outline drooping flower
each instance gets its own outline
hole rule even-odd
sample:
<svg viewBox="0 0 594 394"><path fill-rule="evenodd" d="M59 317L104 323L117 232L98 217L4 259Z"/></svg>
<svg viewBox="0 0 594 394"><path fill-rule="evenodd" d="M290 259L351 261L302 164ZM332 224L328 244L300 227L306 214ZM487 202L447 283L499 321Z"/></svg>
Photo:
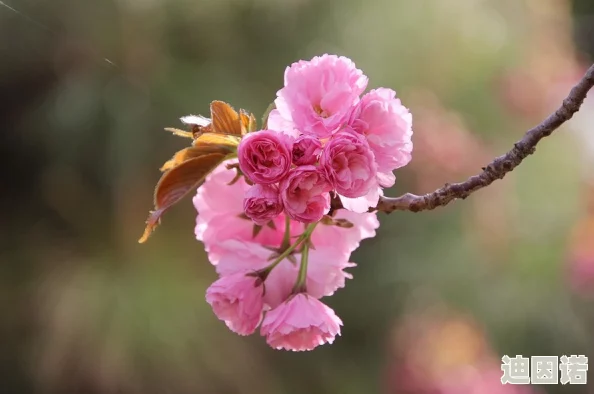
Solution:
<svg viewBox="0 0 594 394"><path fill-rule="evenodd" d="M283 206L279 194L278 187L274 185L267 185L255 184L246 192L244 200L244 210L246 215L250 218L258 225L265 225L280 214L283 210Z"/></svg>
<svg viewBox="0 0 594 394"><path fill-rule="evenodd" d="M323 138L328 137L348 120L353 105L357 103L367 85L368 79L355 65L349 58L327 55L315 57L309 61L300 61L293 64L285 70L284 87L278 91L275 103L278 112L274 113L273 118L279 116L287 122L292 123L294 128L305 134L310 134ZM277 117L276 124L281 123Z"/></svg>
<svg viewBox="0 0 594 394"><path fill-rule="evenodd" d="M351 130L344 130L335 134L326 145L320 158L320 164L324 169L328 178L335 189L341 195L351 198L355 198L364 196L368 194L372 188L377 188L378 184L376 179L377 171L374 155L370 149L368 144L363 136Z"/></svg>
<svg viewBox="0 0 594 394"><path fill-rule="evenodd" d="M336 336L340 334L340 327L343 323L336 315L333 310L315 298L301 292L267 313L261 327L261 334L266 337L268 343L272 348L300 351L311 350L320 345L333 342Z"/></svg>
<svg viewBox="0 0 594 394"><path fill-rule="evenodd" d="M286 213L293 219L305 223L311 223L319 221L322 217L330 209L330 199L329 192L332 188L323 171L315 166L310 165L308 166L302 166L292 169L287 177L281 182L279 187Z"/></svg>
<svg viewBox="0 0 594 394"><path fill-rule="evenodd" d="M250 272L254 273L265 268L272 262L269 258L273 255L274 252L260 244L253 242L233 240L228 240L222 242L222 247L224 251L216 268L219 275L224 276L240 273ZM297 278L298 266L287 259L285 259L273 269L267 277L264 283L265 289L263 300L266 309L274 308L281 304L290 294ZM297 262L300 258L300 255L295 255Z"/></svg>
<svg viewBox="0 0 594 394"><path fill-rule="evenodd" d="M292 156L293 164L298 166L303 165L312 165L316 163L318 159L318 157L322 151L322 145L319 138L309 135L303 135L296 139L293 145Z"/></svg>
<svg viewBox="0 0 594 394"><path fill-rule="evenodd" d="M206 299L219 319L223 320L230 329L240 335L248 335L253 333L261 321L263 312L263 284L259 283L259 279L251 276L247 276L244 272L239 272L234 274L222 277L211 285L208 289L206 295Z"/></svg>
<svg viewBox="0 0 594 394"><path fill-rule="evenodd" d="M291 166L292 138L282 133L269 130L263 130L250 133L243 138L238 148L238 154L239 164L242 171L251 181L261 184L273 184L278 182L286 176Z"/></svg>
<svg viewBox="0 0 594 394"><path fill-rule="evenodd" d="M227 169L227 165L233 165L237 161L230 161L221 165L209 175L193 200L198 213L197 217L196 234L198 240L203 241L211 263L217 266L217 272L221 275L228 275L239 272L260 270L270 264L271 250L280 246L284 236L285 214L281 213L273 222L274 226L264 225L254 237L254 222L243 217L243 196L251 188L242 177L234 183L229 185L236 173L234 169ZM319 223L312 235L312 242L315 248L310 250L307 285L311 293L318 297L329 295L341 287L350 276L345 270L355 264L349 262L350 253L358 247L361 240L373 237L379 225L376 213L363 213L359 214L346 210L338 210L334 215L334 219L348 221L353 227L341 227ZM286 299L290 293L297 277L299 265L285 259L273 270L266 281L265 303L270 307L275 307ZM301 222L290 220L290 235L292 239L303 232L304 226ZM294 254L294 261L300 262L301 256L298 249Z"/></svg>
<svg viewBox="0 0 594 394"><path fill-rule="evenodd" d="M336 247L329 240L322 246L315 245L316 249L309 250L309 267L306 279L307 293L316 298L332 295L337 290L345 286L346 279L351 279L352 275L345 270L356 265L349 261L350 252L343 252L340 247ZM216 267L220 276L232 275L236 273L253 272L266 268L271 262L270 258L274 254L269 249L255 242L228 240L222 242L220 246L221 253L219 262ZM298 251L293 254L294 260L285 259L270 272L265 282L264 302L267 308L275 308L290 296L298 276L299 264L294 263L301 261L301 253Z"/></svg>
<svg viewBox="0 0 594 394"><path fill-rule="evenodd" d="M351 114L349 124L354 130L364 135L375 157L378 171L378 179L381 186L390 187L394 184L395 178L392 171L405 165L411 160L412 145L412 116L407 108L403 106L392 89L380 88L371 91L363 96Z"/></svg>

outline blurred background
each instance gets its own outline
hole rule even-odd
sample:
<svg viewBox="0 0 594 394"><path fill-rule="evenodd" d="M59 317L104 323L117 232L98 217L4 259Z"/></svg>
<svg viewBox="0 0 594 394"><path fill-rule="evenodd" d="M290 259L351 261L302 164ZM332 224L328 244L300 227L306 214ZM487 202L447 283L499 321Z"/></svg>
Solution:
<svg viewBox="0 0 594 394"><path fill-rule="evenodd" d="M554 109L585 70L594 53L594 3L590 0L283 0L1 0L0 15L0 393L183 393L387 393L391 394L592 393L588 386L501 386L501 356L594 354L594 97L570 123L539 145L538 151L509 176L465 200L431 212L382 214L377 238L366 240L353 256L355 280L326 301L344 321L343 335L335 343L304 354L271 350L259 336L239 338L216 319L203 297L215 274L194 234L195 211L189 199L169 212L157 233L144 245L138 245L161 164L187 143L163 131L164 126L180 127L179 116L208 113L208 103L216 98L261 115L282 85L284 68L294 61L329 52L349 56L370 77L370 87L393 87L414 115L413 162L397 172L398 181L391 195L407 192L424 193L476 173Z"/></svg>

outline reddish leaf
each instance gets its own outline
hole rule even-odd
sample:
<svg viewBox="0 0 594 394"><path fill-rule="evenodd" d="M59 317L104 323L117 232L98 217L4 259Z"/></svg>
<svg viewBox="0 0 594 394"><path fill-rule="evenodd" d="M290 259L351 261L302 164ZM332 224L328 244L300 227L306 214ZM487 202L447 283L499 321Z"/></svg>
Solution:
<svg viewBox="0 0 594 394"><path fill-rule="evenodd" d="M161 216L170 208L177 203L190 192L196 190L204 180L206 176L228 157L227 153L212 153L189 159L175 167L164 173L156 186L155 191L154 200L155 210L150 212L144 233L138 243L144 243L159 224Z"/></svg>
<svg viewBox="0 0 594 394"><path fill-rule="evenodd" d="M209 145L224 146L234 150L238 146L240 141L240 137L222 134L217 134L208 132L210 133L205 133L197 137L193 142L193 146L205 146Z"/></svg>
<svg viewBox="0 0 594 394"><path fill-rule="evenodd" d="M229 154L235 151L235 145L212 145L202 144L200 145L182 149L175 154L172 159L166 162L160 169L163 172L171 169L190 159L203 156L214 153L220 153Z"/></svg>
<svg viewBox="0 0 594 394"><path fill-rule="evenodd" d="M191 132L186 131L174 128L165 128L165 130L170 132L174 134L175 135L186 138L193 138L193 133Z"/></svg>
<svg viewBox="0 0 594 394"><path fill-rule="evenodd" d="M188 138L193 138L192 146L179 151L160 168L164 172L156 187L154 199L155 210L150 213L144 233L139 242L144 243L159 223L164 212L179 201L190 191L197 188L204 180L206 176L224 160L234 157L242 136L256 128L254 115L241 110L239 114L227 103L220 101L212 101L211 106L211 119L192 115L181 118L181 121L192 128L189 132L173 128L165 129L176 135Z"/></svg>
<svg viewBox="0 0 594 394"><path fill-rule="evenodd" d="M212 132L220 134L226 134L238 136L242 136L242 121L239 114L228 104L222 101L212 101L211 106Z"/></svg>
<svg viewBox="0 0 594 394"><path fill-rule="evenodd" d="M254 115L247 112L243 110L240 110L241 127L242 135L244 135L247 133L251 132L256 131L257 125L256 119L255 119Z"/></svg>

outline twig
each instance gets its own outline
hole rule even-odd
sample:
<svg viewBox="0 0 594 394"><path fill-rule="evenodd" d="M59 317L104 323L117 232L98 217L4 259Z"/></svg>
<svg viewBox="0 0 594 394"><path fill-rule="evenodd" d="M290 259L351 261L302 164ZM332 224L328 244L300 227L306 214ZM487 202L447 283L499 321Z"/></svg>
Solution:
<svg viewBox="0 0 594 394"><path fill-rule="evenodd" d="M419 195L408 193L398 197L381 197L376 208L369 209L371 211L382 211L388 213L399 210L416 212L433 209L440 206L444 206L457 199L464 199L476 191L489 185L498 179L502 179L505 175L519 165L526 157L535 152L536 146L542 138L547 137L575 114L580 108L589 91L594 85L594 65L592 65L581 79L572 89L559 108L541 123L526 132L522 139L515 143L512 149L505 154L496 158L486 166L480 174L472 176L465 181L460 183L446 184L441 188L427 194Z"/></svg>

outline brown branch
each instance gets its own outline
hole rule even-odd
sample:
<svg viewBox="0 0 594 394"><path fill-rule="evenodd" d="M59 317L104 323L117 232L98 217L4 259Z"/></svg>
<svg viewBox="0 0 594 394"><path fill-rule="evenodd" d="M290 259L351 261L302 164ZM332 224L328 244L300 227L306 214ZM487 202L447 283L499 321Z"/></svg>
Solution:
<svg viewBox="0 0 594 394"><path fill-rule="evenodd" d="M542 138L547 137L568 120L579 110L588 92L594 85L594 65L592 65L581 79L572 89L559 108L541 123L526 132L522 139L515 143L512 149L505 154L496 158L484 168L480 174L472 176L465 181L460 183L446 184L441 188L427 194L419 195L408 193L398 197L382 197L375 208L370 209L370 211L382 211L388 213L398 210L416 212L433 209L440 206L444 206L457 199L464 199L476 191L489 185L498 179L502 179L505 175L519 165L526 157L535 152L536 146ZM340 202L333 201L333 208L339 208Z"/></svg>

